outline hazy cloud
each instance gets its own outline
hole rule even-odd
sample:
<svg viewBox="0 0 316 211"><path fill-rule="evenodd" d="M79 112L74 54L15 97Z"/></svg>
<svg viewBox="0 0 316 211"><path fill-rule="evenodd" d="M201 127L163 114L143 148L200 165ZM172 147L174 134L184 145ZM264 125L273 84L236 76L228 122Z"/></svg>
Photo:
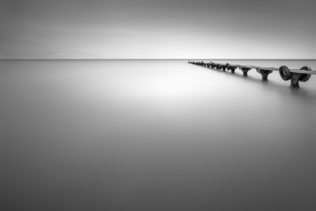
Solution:
<svg viewBox="0 0 316 211"><path fill-rule="evenodd" d="M0 0L0 47L0 58L75 58L79 57L94 58L195 58L199 57L210 58L316 58L316 43L313 38L316 36L315 17L316 2L310 0L296 1L275 0L259 1L241 0L237 1L227 0L216 1L198 0L193 1L167 0L120 0L116 1L86 0L9 0Z"/></svg>

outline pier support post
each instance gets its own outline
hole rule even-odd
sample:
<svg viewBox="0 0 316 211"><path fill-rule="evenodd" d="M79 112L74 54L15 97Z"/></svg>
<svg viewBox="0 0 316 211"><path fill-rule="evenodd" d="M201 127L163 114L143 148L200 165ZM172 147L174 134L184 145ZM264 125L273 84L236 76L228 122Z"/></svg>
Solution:
<svg viewBox="0 0 316 211"><path fill-rule="evenodd" d="M235 74L235 70L237 69L237 66L230 66L231 73L234 74Z"/></svg>
<svg viewBox="0 0 316 211"><path fill-rule="evenodd" d="M279 68L279 72L282 79L286 81L290 79L291 81L291 88L297 89L300 88L299 83L299 81L304 82L308 81L310 79L311 75L309 74L305 74L293 72L289 71L291 70L286 66L282 66ZM305 66L300 69L302 70L311 71L311 68L306 66Z"/></svg>
<svg viewBox="0 0 316 211"><path fill-rule="evenodd" d="M262 81L268 81L268 75L272 73L274 71L270 70L262 69L258 68L257 71L257 72L261 74L262 78Z"/></svg>
<svg viewBox="0 0 316 211"><path fill-rule="evenodd" d="M296 89L300 88L299 83L301 75L302 74L294 73L293 73L291 77L291 88Z"/></svg>
<svg viewBox="0 0 316 211"><path fill-rule="evenodd" d="M248 75L248 73L251 68L249 67L240 67L241 71L242 70L244 78L245 77L249 76Z"/></svg>

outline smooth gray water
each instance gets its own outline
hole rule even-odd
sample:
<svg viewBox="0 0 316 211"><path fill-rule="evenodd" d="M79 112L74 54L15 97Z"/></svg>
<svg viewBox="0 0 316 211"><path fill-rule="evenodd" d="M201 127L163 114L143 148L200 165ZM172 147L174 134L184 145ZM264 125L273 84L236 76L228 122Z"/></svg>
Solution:
<svg viewBox="0 0 316 211"><path fill-rule="evenodd" d="M268 83L260 82L260 75L252 71L247 78L242 77L239 71L234 75L187 64L186 61L0 61L0 153L1 157L0 192L2 210L202 210L316 210L316 182L316 81L314 77L299 90L291 90L288 82L282 81L277 73L272 74ZM231 61L236 63L272 66L287 64L291 67L300 67L306 64L316 68L316 61Z"/></svg>

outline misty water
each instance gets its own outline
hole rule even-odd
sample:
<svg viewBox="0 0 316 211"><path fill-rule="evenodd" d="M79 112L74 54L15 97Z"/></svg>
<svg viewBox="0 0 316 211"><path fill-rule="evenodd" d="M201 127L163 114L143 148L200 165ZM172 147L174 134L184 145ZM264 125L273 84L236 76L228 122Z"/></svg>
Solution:
<svg viewBox="0 0 316 211"><path fill-rule="evenodd" d="M289 82L283 81L277 72L270 75L269 82L262 82L259 74L252 69L247 78L242 76L241 71L237 70L235 75L188 64L185 60L171 61L0 61L0 153L1 159L0 194L2 210L155 210L316 210L316 77L305 83L301 83L301 90L289 89ZM228 61L237 64L248 64L278 67L285 64L294 69L307 65L316 69L316 61L254 61Z"/></svg>

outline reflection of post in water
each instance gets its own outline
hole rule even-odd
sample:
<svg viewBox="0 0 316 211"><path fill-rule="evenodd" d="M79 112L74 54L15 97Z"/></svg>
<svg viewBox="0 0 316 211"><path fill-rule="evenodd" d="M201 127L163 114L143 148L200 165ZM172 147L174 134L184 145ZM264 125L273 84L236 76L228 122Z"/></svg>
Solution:
<svg viewBox="0 0 316 211"><path fill-rule="evenodd" d="M305 66L300 69L290 69L286 66L282 66L278 68L272 67L262 67L250 65L235 65L227 63L228 64L224 64L209 62L209 63L201 61L189 61L188 63L208 68L225 71L229 69L233 75L238 67L243 73L243 76L246 77L248 76L248 72L252 69L255 69L262 77L262 81L268 81L268 77L272 72L277 71L278 71L282 79L286 81L291 80L291 88L300 88L299 83L300 82L306 82L310 79L311 75L316 75L316 71L307 66Z"/></svg>

